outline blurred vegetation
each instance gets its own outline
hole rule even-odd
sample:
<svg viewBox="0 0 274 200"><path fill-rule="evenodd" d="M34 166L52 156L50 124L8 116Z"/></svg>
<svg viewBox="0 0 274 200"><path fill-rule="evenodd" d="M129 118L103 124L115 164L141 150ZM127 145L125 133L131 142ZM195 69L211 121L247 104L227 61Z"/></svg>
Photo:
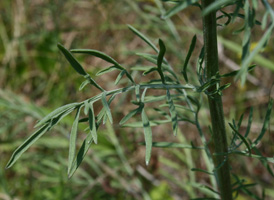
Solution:
<svg viewBox="0 0 274 200"><path fill-rule="evenodd" d="M0 199L140 199L188 199L212 192L198 183L206 185L209 180L205 174L187 170L194 167L201 168L205 165L200 156L200 152L176 149L153 149L151 164L146 168L144 161L144 147L137 144L143 141L142 130L130 128L123 129L117 125L112 128L109 124L99 131L98 145L93 145L85 159L85 162L71 179L67 178L66 169L68 146L68 136L73 117L67 117L65 121L41 139L8 171L4 168L13 150L32 132L35 121L59 106L76 101L80 101L95 94L87 89L77 91L82 80L68 65L57 49L57 43L61 42L68 48L90 48L99 50L107 53L128 67L138 66L144 61L135 56L135 52L149 52L145 44L128 30L126 24L131 24L145 34L154 42L161 36L167 46L167 58L175 67L175 71L179 73L192 37L196 33L199 41L198 47L202 47L202 37L199 29L202 24L200 16L197 16L196 7L190 8L169 20L161 20L161 16L169 6L157 0L146 1L142 0L137 1L125 0L114 1L106 0L35 0L1 0L0 5L0 126ZM260 66L248 77L248 81L244 87L237 84L224 91L224 110L227 120L236 119L247 109L254 105L254 124L251 131L255 135L261 127L269 95L273 95L270 90L273 83L274 49L273 40L270 40L270 45L253 61ZM274 199L273 178L258 160L232 158L233 171L249 183L257 182L259 186L254 186L252 190L259 196L265 188L266 199ZM222 72L229 72L240 64L240 58L237 46L241 44L241 38L232 34L241 22L240 20L228 27L219 27L220 40L219 49ZM156 127L157 139L164 141L188 142L192 141L197 144L196 130L190 124L181 124L181 133L175 138L165 133L172 130L167 127ZM267 135L259 148L265 155L272 156L274 151L273 117ZM94 74L107 64L98 59L89 57L78 57L90 74ZM127 113L127 96L122 96L115 104L115 118L120 119ZM96 81L107 89L113 88L109 80L114 79L111 74ZM205 130L208 123L208 113L205 108L200 115ZM260 30L254 30L254 38L260 35ZM243 192L238 199L248 199ZM247 124L247 114L243 120ZM252 45L256 45L255 39Z"/></svg>

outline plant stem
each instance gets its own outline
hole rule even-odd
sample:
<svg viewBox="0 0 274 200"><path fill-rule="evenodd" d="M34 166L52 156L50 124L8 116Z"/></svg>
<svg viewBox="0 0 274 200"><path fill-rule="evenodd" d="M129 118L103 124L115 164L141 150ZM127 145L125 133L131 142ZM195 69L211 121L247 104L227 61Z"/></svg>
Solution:
<svg viewBox="0 0 274 200"><path fill-rule="evenodd" d="M203 17L203 33L204 37L205 59L205 65L207 73L207 78L209 79L213 76L219 71L218 58L217 37L216 12L212 12L207 15ZM228 148L227 146L227 142L224 116L223 111L222 98L218 93L214 95L208 96L209 105L212 124L214 147L214 153L226 153ZM216 170L217 174L217 181L221 197L222 200L232 200L232 193L231 186L229 165L228 161L227 156L221 155L216 155L214 158L215 168L221 166ZM202 0L203 9L215 1L216 0ZM210 92L216 90L216 86L212 86L212 87L207 90Z"/></svg>

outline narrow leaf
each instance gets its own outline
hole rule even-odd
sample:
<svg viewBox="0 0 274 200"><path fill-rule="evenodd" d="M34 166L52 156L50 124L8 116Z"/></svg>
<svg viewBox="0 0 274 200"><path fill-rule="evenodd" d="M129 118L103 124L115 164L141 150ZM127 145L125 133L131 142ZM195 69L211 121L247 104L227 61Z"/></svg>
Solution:
<svg viewBox="0 0 274 200"><path fill-rule="evenodd" d="M192 39L190 47L185 60L182 73L183 73L184 78L186 82L188 82L187 71L187 66L191 56L194 50L196 43L196 35L194 35L194 37Z"/></svg>
<svg viewBox="0 0 274 200"><path fill-rule="evenodd" d="M36 131L21 144L13 153L11 157L6 166L6 168L10 168L20 157L27 149L43 135L48 129L49 125L47 124L43 126Z"/></svg>
<svg viewBox="0 0 274 200"><path fill-rule="evenodd" d="M79 119L81 108L80 106L77 110L77 112L75 116L75 119L73 123L70 135L69 149L68 166L68 175L70 171L75 157L76 151L76 147L77 131L78 127Z"/></svg>
<svg viewBox="0 0 274 200"><path fill-rule="evenodd" d="M157 48L148 38L136 29L130 25L127 25L130 30L145 42L156 52L158 53L159 50Z"/></svg>
<svg viewBox="0 0 274 200"><path fill-rule="evenodd" d="M115 85L117 85L119 83L123 76L126 72L126 70L122 70L117 77L115 81Z"/></svg>
<svg viewBox="0 0 274 200"><path fill-rule="evenodd" d="M237 1L238 0L224 0L220 1L216 1L212 3L207 7L203 10L203 15L205 16L209 14L211 12L219 10L220 8L230 4L231 3L233 3Z"/></svg>
<svg viewBox="0 0 274 200"><path fill-rule="evenodd" d="M255 147L254 150L255 151L257 155L261 156L260 162L261 160L261 162L271 175L273 177L274 177L274 173L272 169L269 165L266 158L263 156L262 155L259 150Z"/></svg>
<svg viewBox="0 0 274 200"><path fill-rule="evenodd" d="M166 50L166 48L162 40L160 38L159 41L160 51L157 58L157 65L159 70L161 70L162 65L164 57Z"/></svg>
<svg viewBox="0 0 274 200"><path fill-rule="evenodd" d="M268 105L267 111L266 114L262 128L262 129L259 135L255 141L253 142L252 147L256 146L261 140L263 137L267 129L269 123L272 110L273 104L273 99L271 99Z"/></svg>
<svg viewBox="0 0 274 200"><path fill-rule="evenodd" d="M36 124L34 128L36 128L42 125L47 122L48 122L53 118L63 112L72 109L70 108L75 108L81 104L79 103L70 103L72 104L68 104L60 107L55 110L47 115Z"/></svg>
<svg viewBox="0 0 274 200"><path fill-rule="evenodd" d="M84 108L84 114L87 115L89 111L90 107L90 105L88 101L86 100L84 103L85 107Z"/></svg>
<svg viewBox="0 0 274 200"><path fill-rule="evenodd" d="M167 101L169 105L169 110L171 115L172 125L173 133L175 137L177 134L178 127L177 114L176 110L171 97L169 90L167 90Z"/></svg>
<svg viewBox="0 0 274 200"><path fill-rule="evenodd" d="M183 10L189 6L199 1L200 0L186 0L188 1L183 1L179 2L179 3L169 10L167 11L163 17L163 19L166 19L171 17L179 12Z"/></svg>
<svg viewBox="0 0 274 200"><path fill-rule="evenodd" d="M69 178L73 175L82 162L85 156L88 151L88 150L92 143L93 137L91 131L87 136L85 140L83 142L80 148L76 158L74 161L69 173Z"/></svg>
<svg viewBox="0 0 274 200"><path fill-rule="evenodd" d="M248 150L250 156L251 153L251 149L250 146L247 141L245 137L241 135L231 123L229 123L229 125L237 136L241 139L241 140L246 146Z"/></svg>
<svg viewBox="0 0 274 200"><path fill-rule="evenodd" d="M113 123L113 121L111 113L108 102L107 101L106 96L106 92L103 92L102 95L102 100L101 98L103 106L104 107L108 118L111 124Z"/></svg>
<svg viewBox="0 0 274 200"><path fill-rule="evenodd" d="M94 111L93 106L93 104L91 104L89 108L89 124L90 132L92 136L94 143L97 144L97 137L96 124Z"/></svg>
<svg viewBox="0 0 274 200"><path fill-rule="evenodd" d="M210 175L214 175L214 173L210 172L207 171L202 169L196 168L192 168L191 171L196 171L205 173Z"/></svg>
<svg viewBox="0 0 274 200"><path fill-rule="evenodd" d="M125 116L123 117L119 124L122 125L135 115L140 112L141 112L143 108L141 107L139 107L131 111Z"/></svg>
<svg viewBox="0 0 274 200"><path fill-rule="evenodd" d="M142 75L146 75L152 72L157 71L157 68L155 67L153 67L149 69L142 73L144 74Z"/></svg>
<svg viewBox="0 0 274 200"><path fill-rule="evenodd" d="M79 88L79 90L82 90L86 85L90 83L90 81L88 80L84 80L86 81L82 82Z"/></svg>
<svg viewBox="0 0 274 200"><path fill-rule="evenodd" d="M82 53L92 55L108 62L115 65L117 67L122 70L124 69L118 62L111 57L104 53L97 50L89 49L75 49L71 50L71 52L76 53Z"/></svg>
<svg viewBox="0 0 274 200"><path fill-rule="evenodd" d="M75 70L76 71L80 74L84 76L87 75L87 74L83 68L80 64L73 56L65 47L60 44L57 45L59 49L64 55L71 65Z"/></svg>
<svg viewBox="0 0 274 200"><path fill-rule="evenodd" d="M89 74L86 74L88 75L84 76L89 82L92 86L93 85L97 88L103 92L105 90L93 80Z"/></svg>
<svg viewBox="0 0 274 200"><path fill-rule="evenodd" d="M96 76L99 76L106 73L113 71L117 69L122 70L118 67L116 66L113 66L103 69L96 73Z"/></svg>
<svg viewBox="0 0 274 200"><path fill-rule="evenodd" d="M249 116L248 123L245 135L246 138L248 136L251 128L253 117L253 107L251 107L250 110Z"/></svg>
<svg viewBox="0 0 274 200"><path fill-rule="evenodd" d="M195 147L191 145L183 144L179 143L165 142L153 142L152 145L153 147L166 148L178 148L193 149L204 149L204 147ZM145 145L145 143L140 143L141 145Z"/></svg>
<svg viewBox="0 0 274 200"><path fill-rule="evenodd" d="M237 75L237 72L238 74L240 70L236 70L222 75L219 76L221 77L232 77ZM257 66L255 65L250 65L252 66L248 67L248 72L252 70Z"/></svg>
<svg viewBox="0 0 274 200"><path fill-rule="evenodd" d="M137 102L140 102L140 85L136 85L135 90L136 98Z"/></svg>
<svg viewBox="0 0 274 200"><path fill-rule="evenodd" d="M145 139L146 149L145 157L146 165L148 165L151 157L152 145L152 131L150 125L150 123L144 109L142 111L141 117L142 115L142 120L143 124L144 132Z"/></svg>

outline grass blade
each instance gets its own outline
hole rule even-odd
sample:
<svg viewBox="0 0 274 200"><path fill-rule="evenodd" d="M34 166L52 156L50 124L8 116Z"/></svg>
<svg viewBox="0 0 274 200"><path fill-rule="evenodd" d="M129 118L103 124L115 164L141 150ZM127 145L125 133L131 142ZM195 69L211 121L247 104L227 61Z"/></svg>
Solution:
<svg viewBox="0 0 274 200"><path fill-rule="evenodd" d="M192 39L190 47L185 60L182 73L183 73L184 78L187 83L188 81L187 73L186 69L187 71L187 66L191 56L194 50L196 43L196 35L194 35L194 37Z"/></svg>
<svg viewBox="0 0 274 200"><path fill-rule="evenodd" d="M80 64L74 57L65 47L60 44L57 45L59 49L63 54L69 62L71 65L79 74L84 76L87 75L87 74L83 68Z"/></svg>
<svg viewBox="0 0 274 200"><path fill-rule="evenodd" d="M43 126L36 131L21 144L13 153L11 157L6 166L6 168L10 168L20 157L31 145L35 142L48 130L49 126L48 124L47 124Z"/></svg>
<svg viewBox="0 0 274 200"><path fill-rule="evenodd" d="M77 131L78 127L79 119L81 108L80 106L77 110L77 112L75 116L75 119L73 123L70 136L69 149L68 166L68 175L70 171L75 157L76 151L76 147Z"/></svg>
<svg viewBox="0 0 274 200"><path fill-rule="evenodd" d="M177 134L178 126L177 113L173 102L170 94L169 90L167 90L167 101L169 105L169 110L171 115L172 127L174 136L178 135Z"/></svg>
<svg viewBox="0 0 274 200"><path fill-rule="evenodd" d="M111 124L113 124L113 121L111 113L108 102L107 101L106 96L106 92L103 92L102 95L102 100L101 98L103 106L104 107L108 118Z"/></svg>
<svg viewBox="0 0 274 200"><path fill-rule="evenodd" d="M146 165L148 165L151 157L152 145L152 129L151 131L150 123L144 109L142 111L141 117L142 115L142 119L144 131L145 140L146 148L145 159Z"/></svg>

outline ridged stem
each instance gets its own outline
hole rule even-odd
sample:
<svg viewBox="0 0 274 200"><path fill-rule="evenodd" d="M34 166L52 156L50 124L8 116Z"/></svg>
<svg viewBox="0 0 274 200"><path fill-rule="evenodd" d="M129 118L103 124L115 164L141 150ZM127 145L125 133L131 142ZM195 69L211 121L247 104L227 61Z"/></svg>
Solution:
<svg viewBox="0 0 274 200"><path fill-rule="evenodd" d="M207 15L203 17L203 33L204 37L205 59L205 65L208 79L216 74L219 70L218 59L217 36L216 12L212 12ZM214 146L213 150L215 154L221 153L225 153L228 149L227 142L223 109L222 100L221 96L218 93L207 97L208 99L212 124L213 138ZM215 168L221 166L216 170L217 176L217 181L219 188L220 195L222 200L232 200L232 193L231 186L229 165L228 160L226 156L220 155L215 155L214 160ZM203 9L210 5L212 3L216 0L202 0ZM207 90L210 92L216 90L216 86L213 86Z"/></svg>

